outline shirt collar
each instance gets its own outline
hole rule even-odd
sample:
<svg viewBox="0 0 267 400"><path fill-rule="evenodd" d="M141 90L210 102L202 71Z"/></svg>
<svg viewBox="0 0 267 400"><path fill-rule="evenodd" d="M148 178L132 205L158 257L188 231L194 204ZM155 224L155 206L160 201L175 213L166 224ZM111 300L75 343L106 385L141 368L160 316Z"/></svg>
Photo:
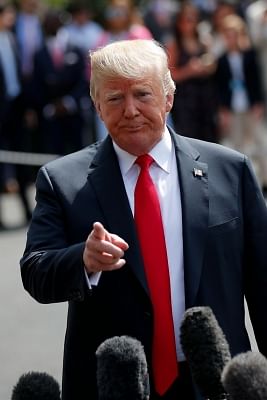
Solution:
<svg viewBox="0 0 267 400"><path fill-rule="evenodd" d="M162 168L165 172L170 173L172 148L173 148L171 137L167 127L165 128L162 139L155 145L149 153L153 158L160 168ZM123 176L125 176L134 164L137 157L129 153L122 149L113 141L114 149L117 155L121 171Z"/></svg>

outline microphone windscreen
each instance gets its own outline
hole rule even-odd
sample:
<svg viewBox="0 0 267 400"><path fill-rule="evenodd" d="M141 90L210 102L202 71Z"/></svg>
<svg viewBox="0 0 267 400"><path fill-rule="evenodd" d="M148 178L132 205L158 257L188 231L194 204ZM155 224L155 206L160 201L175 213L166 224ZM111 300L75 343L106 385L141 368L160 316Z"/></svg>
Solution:
<svg viewBox="0 0 267 400"><path fill-rule="evenodd" d="M60 400L61 396L60 393L60 387L57 381L53 377L46 373L42 372L29 372L22 375L14 387L12 393L11 400Z"/></svg>
<svg viewBox="0 0 267 400"><path fill-rule="evenodd" d="M144 400L149 398L149 379L146 358L142 344L138 340L128 336L116 336L104 341L98 348L96 352L97 364L97 384L99 400Z"/></svg>
<svg viewBox="0 0 267 400"><path fill-rule="evenodd" d="M210 307L192 307L185 312L181 325L180 337L182 348L189 365L192 375L194 381L197 385L201 394L206 398L211 399L216 399L223 398L225 392L221 380L221 374L224 367L231 358L229 346L224 334L215 317Z"/></svg>
<svg viewBox="0 0 267 400"><path fill-rule="evenodd" d="M222 373L222 382L226 391L228 392L232 400L267 400L267 360L261 353L249 351L248 352L237 355L226 365Z"/></svg>

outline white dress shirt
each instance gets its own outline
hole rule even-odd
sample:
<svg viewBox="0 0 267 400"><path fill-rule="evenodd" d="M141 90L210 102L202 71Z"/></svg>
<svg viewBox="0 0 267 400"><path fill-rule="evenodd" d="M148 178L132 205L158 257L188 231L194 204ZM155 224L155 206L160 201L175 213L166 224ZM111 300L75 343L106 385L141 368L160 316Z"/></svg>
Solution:
<svg viewBox="0 0 267 400"><path fill-rule="evenodd" d="M17 71L17 67L15 55L12 46L10 34L3 30L0 34L0 62L2 66L3 73L6 89L7 95L11 100L19 95L21 90Z"/></svg>
<svg viewBox="0 0 267 400"><path fill-rule="evenodd" d="M43 37L40 19L39 19L38 15L28 13L20 12L18 15L16 25L16 34L19 45L21 52L21 64L23 75L30 75L33 71L33 60L35 52L40 48L42 43Z"/></svg>
<svg viewBox="0 0 267 400"><path fill-rule="evenodd" d="M243 113L247 111L249 107L249 101L246 87L244 81L244 75L243 56L241 52L232 52L227 55L229 63L232 76L231 87L232 91L231 102L231 107L233 111L239 113Z"/></svg>
<svg viewBox="0 0 267 400"><path fill-rule="evenodd" d="M179 361L183 361L185 357L182 351L180 340L180 325L185 309L184 278L183 249L182 220L182 216L180 190L177 165L174 149L170 135L166 127L162 140L149 152L155 161L150 168L150 175L157 189L160 203L168 257L170 281L173 319L174 323L177 355ZM134 216L134 192L140 168L135 162L137 157L128 153L120 148L116 143L113 143L118 159L131 210ZM97 285L101 273L90 275L90 285Z"/></svg>

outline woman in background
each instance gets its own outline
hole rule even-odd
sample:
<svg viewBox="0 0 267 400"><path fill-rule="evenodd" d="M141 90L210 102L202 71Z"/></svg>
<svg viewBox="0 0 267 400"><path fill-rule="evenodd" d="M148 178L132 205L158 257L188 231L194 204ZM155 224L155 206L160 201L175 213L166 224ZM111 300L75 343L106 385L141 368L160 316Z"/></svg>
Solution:
<svg viewBox="0 0 267 400"><path fill-rule="evenodd" d="M186 136L214 142L217 142L216 105L216 91L214 79L215 65L214 59L209 52L206 44L202 42L198 31L199 17L198 9L193 5L189 3L184 3L179 11L175 20L174 35L167 45L170 58L170 66L172 77L176 83L176 90L172 112L172 118L175 126L175 130Z"/></svg>

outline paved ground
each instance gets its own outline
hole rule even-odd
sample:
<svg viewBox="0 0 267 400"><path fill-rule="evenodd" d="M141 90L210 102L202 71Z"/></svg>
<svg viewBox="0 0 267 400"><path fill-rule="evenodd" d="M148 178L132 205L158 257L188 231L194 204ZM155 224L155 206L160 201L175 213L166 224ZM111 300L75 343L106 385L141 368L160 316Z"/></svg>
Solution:
<svg viewBox="0 0 267 400"><path fill-rule="evenodd" d="M26 236L26 228L18 228L22 223L21 208L16 195L5 195L2 206L4 213L3 218L11 229L0 233L0 252L1 256L0 269L1 273L0 288L0 374L0 400L10 400L12 388L22 373L30 371L42 371L52 374L60 383L61 379L63 345L66 320L66 304L41 305L34 301L23 289L20 277L19 261L24 248ZM254 348L255 344L250 325L248 320L249 330Z"/></svg>
<svg viewBox="0 0 267 400"><path fill-rule="evenodd" d="M63 344L66 319L66 304L41 305L34 301L23 288L20 277L19 262L25 244L26 228L14 228L22 223L20 205L16 196L9 195L5 197L3 205L5 221L11 229L0 233L0 251L1 257L0 268L1 272L0 291L0 400L7 400L11 398L12 388L22 373L33 371L40 371L49 373L60 382L61 378Z"/></svg>

